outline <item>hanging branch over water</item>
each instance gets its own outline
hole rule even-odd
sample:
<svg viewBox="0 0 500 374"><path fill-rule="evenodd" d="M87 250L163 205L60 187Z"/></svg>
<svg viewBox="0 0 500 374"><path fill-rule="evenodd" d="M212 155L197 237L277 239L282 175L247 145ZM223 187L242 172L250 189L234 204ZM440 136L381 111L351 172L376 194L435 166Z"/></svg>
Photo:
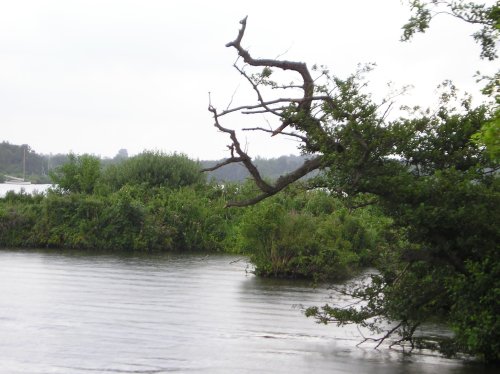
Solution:
<svg viewBox="0 0 500 374"><path fill-rule="evenodd" d="M220 112L210 102L208 109L212 114L214 119L214 126L220 131L229 135L231 143L228 147L231 156L214 166L202 171L212 171L232 163L240 163L244 165L260 190L260 194L253 198L246 200L229 202L227 206L245 206L254 204L281 191L290 184L298 180L312 171L325 166L325 160L323 155L318 153L319 147L313 139L322 138L329 138L329 134L325 131L316 115L321 112L321 107L326 104L330 106L335 105L331 97L324 94L315 96L317 91L314 80L306 64L301 62L273 59L255 59L243 48L241 44L247 25L247 16L240 21L241 27L235 40L227 43L226 47L233 47L245 64L254 67L264 67L263 72L256 77L250 75L235 63L234 67L249 83L257 96L257 103L229 108ZM260 127L246 128L245 131L260 131L267 132L274 136L280 135L292 137L300 141L300 146L313 156L293 171L280 177L273 183L269 183L264 180L251 158L241 146L235 130L222 126L221 118L233 113L250 114L270 114L279 118L282 124L273 130ZM278 85L268 80L272 68L299 73L303 84ZM295 93L299 90L303 93L297 97L280 97L269 100L265 99L261 87L266 85L286 91L292 89ZM336 141L331 140L329 145L339 152L343 151L343 147ZM296 131L283 131L289 127Z"/></svg>

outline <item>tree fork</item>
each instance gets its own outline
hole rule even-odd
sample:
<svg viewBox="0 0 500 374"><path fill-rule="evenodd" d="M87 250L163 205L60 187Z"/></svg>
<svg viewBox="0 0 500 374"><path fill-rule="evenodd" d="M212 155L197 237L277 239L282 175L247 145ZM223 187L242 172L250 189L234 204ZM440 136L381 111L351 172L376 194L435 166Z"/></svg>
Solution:
<svg viewBox="0 0 500 374"><path fill-rule="evenodd" d="M280 117L282 122L280 126L274 130L266 130L260 127L256 127L244 130L248 131L257 130L271 133L271 136L281 135L294 137L300 140L308 147L314 148L309 142L307 134L311 131L318 132L327 137L328 136L322 126L320 121L315 118L311 112L315 101L326 102L333 105L331 97L327 95L315 96L315 83L305 63L285 60L269 59L254 59L248 51L241 46L247 23L247 16L240 21L241 26L236 39L226 44L226 47L233 47L246 64L256 67L273 67L284 71L288 70L297 72L302 78L303 84L292 87L299 88L303 91L302 97L294 98L280 98L272 100L265 100L258 86L244 70L235 65L239 73L245 77L257 94L257 104L229 108L219 113L210 101L208 110L212 113L214 120L214 126L220 131L229 135L232 143L228 146L231 156L212 167L201 170L204 171L213 171L219 168L232 163L242 163L251 175L261 193L255 197L247 200L229 202L226 206L245 206L252 205L279 192L312 171L324 166L325 158L321 155L317 155L307 160L295 170L280 177L272 184L265 181L250 157L241 147L234 130L221 126L220 117L236 112L244 114L269 113ZM271 107L272 104L295 104L298 115L290 116L284 113L283 107L276 109ZM301 131L305 132L305 136L295 133L282 131L290 125ZM342 151L343 147L334 141L337 151ZM253 112L245 112L245 110L256 110ZM313 129L308 127L312 125Z"/></svg>

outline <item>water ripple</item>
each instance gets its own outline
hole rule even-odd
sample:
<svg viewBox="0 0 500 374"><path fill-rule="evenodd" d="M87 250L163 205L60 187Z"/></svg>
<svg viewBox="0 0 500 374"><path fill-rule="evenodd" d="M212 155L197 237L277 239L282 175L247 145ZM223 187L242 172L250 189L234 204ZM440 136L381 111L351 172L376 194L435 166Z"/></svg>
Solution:
<svg viewBox="0 0 500 374"><path fill-rule="evenodd" d="M354 348L360 337L356 329L340 329L318 325L303 316L297 305L316 305L331 302L330 293L324 288L313 288L306 282L275 281L258 279L245 272L246 263L233 256L170 255L149 257L73 253L67 254L36 251L16 251L2 250L0 254L0 350L2 354L0 373L83 373L87 372L136 373L198 372L233 373L267 372L292 374L311 372L320 373L353 372L388 373L466 373L475 371L457 361L421 356L407 363L398 353L369 351Z"/></svg>

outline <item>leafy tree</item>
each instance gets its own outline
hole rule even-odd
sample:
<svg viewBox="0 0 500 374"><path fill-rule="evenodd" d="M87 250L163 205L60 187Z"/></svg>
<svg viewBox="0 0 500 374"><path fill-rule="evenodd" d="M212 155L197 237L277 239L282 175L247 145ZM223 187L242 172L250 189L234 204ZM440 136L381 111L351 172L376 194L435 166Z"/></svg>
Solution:
<svg viewBox="0 0 500 374"><path fill-rule="evenodd" d="M136 156L129 158L118 164L109 166L104 172L103 178L103 182L112 188L112 190L117 190L127 184L144 184L150 187L160 187L177 188L204 182L204 175L200 173L200 169L197 162L191 160L185 155L176 153L169 155L158 152L146 151Z"/></svg>
<svg viewBox="0 0 500 374"><path fill-rule="evenodd" d="M24 176L28 179L34 182L41 180L45 182L47 181L47 176L45 175L47 171L47 160L45 156L38 154L27 144L20 145L16 145L5 142L0 142L0 174L4 173L10 175L20 177Z"/></svg>
<svg viewBox="0 0 500 374"><path fill-rule="evenodd" d="M497 59L496 48L500 35L500 6L498 2L489 6L480 3L460 1L448 1L432 0L428 1L416 0L408 1L412 14L407 24L403 26L402 41L410 41L417 32L425 32L430 26L431 20L438 15L444 14L449 15L473 25L479 25L480 29L472 35L475 41L481 45L480 57L484 59L493 60ZM486 148L493 159L499 160L500 148L499 142L500 134L500 110L497 110L493 119L485 124L473 137L476 142ZM500 105L499 87L500 73L498 72L492 77L482 77L478 80L487 80L487 84L483 89L483 94L494 97L496 104Z"/></svg>
<svg viewBox="0 0 500 374"><path fill-rule="evenodd" d="M43 199L43 195L34 195L28 194L23 191L17 194L10 190L4 198L0 199L0 246L19 247L28 247L33 246L37 242L33 227L39 219L41 214L40 203Z"/></svg>
<svg viewBox="0 0 500 374"><path fill-rule="evenodd" d="M225 198L213 191L213 186L192 186L182 187L173 190L165 187L151 188L145 185L124 185L120 190L106 194L66 193L50 193L46 195L37 195L8 193L5 198L0 198L0 247L19 247L114 250L129 251L223 251L230 242L226 240L230 225L237 212L230 212L224 209Z"/></svg>
<svg viewBox="0 0 500 374"><path fill-rule="evenodd" d="M173 229L171 234L177 250L194 251L204 250L207 251L220 251L224 249L227 230L230 223L229 218L232 214L224 210L225 202L224 198L211 197L210 192L208 188L195 188L195 186L187 186L173 191L166 189L160 191L159 196L155 198L155 203L157 207L159 219Z"/></svg>
<svg viewBox="0 0 500 374"><path fill-rule="evenodd" d="M477 133L473 134L472 138L479 146L484 146L487 152L494 162L500 162L500 109L498 109L495 114L494 118L490 121L485 123L482 127Z"/></svg>
<svg viewBox="0 0 500 374"><path fill-rule="evenodd" d="M312 71L304 63L275 59L255 59L241 46L248 19L244 18L237 38L225 46L235 49L242 61L236 68L257 94L257 103L218 111L212 103L209 108L215 127L231 139L230 156L215 167L239 162L245 166L255 182L258 192L252 196L231 202L231 206L252 205L276 194L313 170L324 169L323 173L312 181L311 186L326 188L332 193L351 201L354 205L376 203L392 217L396 226L394 239L380 259L379 274L373 277L370 285L356 288L350 293L362 301L357 307L329 306L309 309L308 313L323 322L356 323L384 333L376 340L380 343L396 334L395 342L415 346L429 345L428 340L415 338L415 329L430 319L440 317L455 330L455 336L437 347L448 354L459 351L477 355L489 361L500 360L498 319L500 278L497 254L499 238L498 225L499 186L497 172L500 167L494 158L489 157L485 148L471 139L484 125L496 120L494 110L486 105L473 108L469 97L458 98L456 88L449 82L444 82L440 106L434 110L409 109L406 117L391 121L387 120L387 113L393 102L375 103L365 91L364 74L371 69L367 67L344 79L335 76L323 67L313 66ZM232 114L241 113L265 114L275 121L275 129L255 128L249 130L296 138L302 151L310 157L300 166L272 183L264 180L258 168L239 142L237 132L224 124ZM264 211L260 221L268 224L255 234L274 240L280 231L287 232L288 220L283 218L283 208L270 207L272 215ZM297 73L300 82L282 83L272 80L274 70ZM303 222L291 227L310 226ZM252 68L261 69L255 73L248 72Z"/></svg>
<svg viewBox="0 0 500 374"><path fill-rule="evenodd" d="M426 31L430 26L431 20L438 15L445 14L452 16L470 24L479 25L481 28L472 35L475 41L481 45L481 51L480 56L484 59L493 60L497 57L496 52L496 43L500 35L500 4L489 5L472 2L467 2L463 0L453 1L431 0L427 1L417 0L410 0L409 3L412 14L407 24L403 25L403 35L401 39L404 41L408 41L417 33Z"/></svg>
<svg viewBox="0 0 500 374"><path fill-rule="evenodd" d="M50 172L50 175L53 183L57 185L57 188L64 192L83 193L89 194L93 193L101 174L100 158L88 154L77 156L71 153L68 157L68 162Z"/></svg>
<svg viewBox="0 0 500 374"><path fill-rule="evenodd" d="M241 252L249 254L252 262L256 267L255 271L258 275L265 276L296 278L314 278L315 280L340 279L352 274L362 266L370 265L385 241L385 230L390 226L390 220L384 217L375 210L368 208L350 213L346 207L345 202L322 191L307 191L292 189L280 194L246 210L237 226L238 233L237 240Z"/></svg>

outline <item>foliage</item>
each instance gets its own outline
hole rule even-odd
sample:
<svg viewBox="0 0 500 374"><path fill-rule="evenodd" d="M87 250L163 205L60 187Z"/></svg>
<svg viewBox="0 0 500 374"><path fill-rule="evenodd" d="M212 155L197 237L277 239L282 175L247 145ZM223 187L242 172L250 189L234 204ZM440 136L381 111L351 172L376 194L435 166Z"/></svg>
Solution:
<svg viewBox="0 0 500 374"><path fill-rule="evenodd" d="M472 2L465 2L464 0L454 1L450 1L432 0L428 1L416 0L409 0L410 7L412 14L407 24L403 25L403 33L402 40L407 41L411 39L415 33L424 32L429 28L431 20L437 15L442 14L447 14L457 18L468 23L480 25L482 27L472 35L475 41L481 45L481 58L493 60L497 57L496 52L496 43L499 38L500 32L500 7L498 3L490 6Z"/></svg>
<svg viewBox="0 0 500 374"><path fill-rule="evenodd" d="M174 190L163 188L152 190L142 186L126 185L118 191L106 195L96 194L70 193L60 194L53 191L46 196L38 195L34 197L22 194L8 194L4 199L0 199L0 246L15 247L50 247L54 248L147 251L215 251L224 250L227 229L231 213L224 209L225 202L221 197L211 197L211 187L196 189L192 187L185 187Z"/></svg>
<svg viewBox="0 0 500 374"><path fill-rule="evenodd" d="M238 108L218 112L212 105L209 109L215 118L215 127L231 136L232 148L239 156L229 158L228 163L243 160L260 192L233 205L250 205L275 195L310 170L309 166L322 168L323 172L307 183L316 188L326 188L331 194L347 200L346 206L360 206L374 202L393 220L395 227L387 230L394 240L381 247L377 256L379 273L371 278L371 284L344 291L361 301L355 307L329 306L309 309L308 313L322 322L357 323L381 334L378 343L397 335L396 342L422 346L430 343L425 339L415 339L415 332L419 325L434 318L443 319L455 332L455 336L440 345L440 349L448 354L459 352L471 353L492 362L499 359L497 317L494 311L499 309L496 296L499 282L496 253L498 240L498 162L489 155L495 148L480 142L496 119L494 108L486 105L472 106L470 97L459 98L452 82L443 82L440 105L435 109L408 108L405 118L388 121L387 114L393 102L375 103L365 90L366 82L364 76L372 66L363 67L345 79L334 76L324 67L312 67L317 77L312 77L306 65L298 62L267 59L254 59L240 44L247 24L244 18L238 37L227 45L234 47L245 63L263 69L262 73L250 75L238 66L238 71L247 78L259 95L259 103L252 106L253 112L278 116L282 124L271 133L296 137L303 152L315 160L278 179L274 184L267 183L255 171L255 165L241 148L234 131L221 125L220 121ZM295 216L284 200L275 206L265 201L261 212L255 207L255 221L243 219L243 239L261 238L247 244L253 251L254 261L269 258L260 268L270 273L289 272L294 259L313 258L326 249L335 248L324 241L318 228L333 215L316 222L314 216L305 215ZM271 68L294 71L300 74L303 84L284 85L271 80ZM263 98L269 88L301 88L304 97L297 99L282 96ZM478 292L471 292L465 285L477 284ZM300 244L289 239L292 232L301 240ZM327 260L321 259L324 265L336 255L330 252ZM343 236L334 231L328 234L328 238ZM493 289L486 289L483 284L489 284Z"/></svg>
<svg viewBox="0 0 500 374"><path fill-rule="evenodd" d="M99 158L91 155L85 155L77 156L71 153L68 157L68 162L57 168L50 173L51 178L53 183L56 184L58 189L64 192L83 193L89 194L93 193L101 174L101 167Z"/></svg>
<svg viewBox="0 0 500 374"><path fill-rule="evenodd" d="M318 216L291 208L294 204L275 196L313 170L322 169L322 173L308 182L311 187L327 189L331 195L347 200L345 207L359 207L374 203L394 221L394 227L387 226L387 236L393 239L381 246L375 259L379 273L371 278L372 282L344 291L360 301L346 308L336 305L309 309L307 313L322 322L351 323L361 324L383 335L375 339L379 344L395 335L398 343L410 343L411 347L429 345L427 339L415 339L415 331L421 324L438 317L455 330L455 336L439 345L446 354L465 352L493 361L499 360L497 319L499 282L497 253L498 233L498 163L495 156L495 108L486 104L473 108L470 97L458 98L456 89L451 82L443 82L440 106L434 110L422 110L418 107L408 108L405 118L389 121L386 117L394 103L392 99L376 104L365 90L367 83L364 76L372 66L363 67L345 79L334 76L324 67L313 66L312 71L302 62L277 59L255 58L241 45L248 21L243 18L236 38L225 45L235 49L241 63L233 65L257 94L257 102L219 110L213 105L208 106L216 128L230 138L230 157L216 167L238 162L243 164L251 175L258 190L255 194L230 202L230 206L248 206L261 202L242 218L240 238L243 247L250 251L258 272L276 275L301 274L303 263L305 268L317 258L327 267L336 257L339 246L331 244L332 239L342 238L343 230L334 230L338 212ZM301 151L310 158L294 170L272 182L263 179L253 160L242 147L235 130L224 123L233 113L265 115L279 123L271 128L243 129L291 137L297 140ZM482 44L481 58L496 59L495 42L499 35L499 4L489 7L473 3L438 1L410 1L415 15L405 27L403 39L409 40L415 33L428 29L434 7L444 6L453 16L482 27L473 37ZM273 81L273 69L284 74L291 70L300 82ZM497 92L497 77L484 88L491 92ZM330 231L324 235L324 221ZM349 259L349 249L342 257ZM258 69L256 73L247 72L253 68ZM469 285L479 288L475 293Z"/></svg>
<svg viewBox="0 0 500 374"><path fill-rule="evenodd" d="M301 278L330 279L343 278L362 266L371 264L383 242L383 232L391 222L368 208L350 213L339 199L334 198L321 191L298 192L293 190L268 200L258 205L247 209L238 226L238 244L241 252L249 254L257 274L265 276Z"/></svg>
<svg viewBox="0 0 500 374"><path fill-rule="evenodd" d="M17 194L10 191L6 195L2 200L0 207L0 243L11 243L11 246L18 247L31 247L36 241L33 235L32 229L40 215L40 201L44 198L40 195L30 195L23 192Z"/></svg>
<svg viewBox="0 0 500 374"><path fill-rule="evenodd" d="M61 154L51 155L40 154L36 152L27 145L15 145L3 141L0 145L0 183L5 179L3 174L6 174L18 177L22 177L23 165L23 147L27 150L26 159L26 177L33 183L51 183L49 176L49 170L53 170L61 166L69 161L69 156ZM271 179L276 179L282 174L290 171L304 161L304 156L289 155L270 159L257 158L256 163L264 176ZM125 167L117 165L130 158L126 149L120 149L113 158L101 158L100 161L104 173L103 177L110 180L115 184L114 189L115 189L127 182L124 176L118 176L122 172L118 170ZM230 165L229 167L206 173L208 179L212 179L219 182L239 182L243 183L249 176L245 168L240 165ZM199 162L202 167L210 167L219 162L207 160ZM172 156L179 157L185 157L181 154L176 154L170 155L157 152L144 152L149 154L155 153L168 158Z"/></svg>
<svg viewBox="0 0 500 374"><path fill-rule="evenodd" d="M486 151L490 157L494 162L499 163L500 161L500 109L498 109L495 114L491 121L485 123L479 131L472 136L473 141L475 141L479 146L484 146Z"/></svg>
<svg viewBox="0 0 500 374"><path fill-rule="evenodd" d="M10 194L4 199L0 199L0 221L5 232L0 237L0 246L43 247L118 250L161 251L170 250L220 250L224 248L229 215L226 211L224 197L217 193L217 186L205 184L197 163L182 155L166 155L149 151L138 156L126 159L121 164L101 170L99 158L87 155L80 156L70 155L69 162L56 169L51 175L57 186L46 195L35 198L23 195Z"/></svg>
<svg viewBox="0 0 500 374"><path fill-rule="evenodd" d="M15 145L4 141L0 143L0 182L3 177L2 173L17 177L23 177L23 158L25 161L24 163L26 175L26 179L36 183L51 183L48 174L49 169L59 166L67 161L67 157L61 154L53 155L43 155L36 152L27 144L19 145Z"/></svg>
<svg viewBox="0 0 500 374"><path fill-rule="evenodd" d="M412 118L400 119L383 126L377 126L377 114L371 111L368 97L354 90L352 98L362 104L357 120L332 130L345 146L345 152L330 155L332 161L327 173L322 179L332 191L342 190L351 196L361 193L377 195L380 205L403 231L405 235L394 243L387 256L377 267L381 273L372 277L371 285L358 287L348 293L364 302L359 308L346 309L334 306L308 309L308 313L322 322L357 323L370 328L375 332L382 332L386 323L392 323L379 339L379 343L393 334L399 334L398 342L409 342L413 347L424 342L414 337L415 328L432 318L441 317L457 332L451 341L443 342L441 348L449 354L457 351L470 353L491 361L499 360L498 341L498 292L500 288L497 255L498 231L500 195L498 179L495 174L498 166L471 137L493 118L491 112L484 106L472 108L468 99L458 100L461 105L453 106L457 92L451 84L445 83L442 102L438 110L418 112ZM333 109L331 115L338 119L342 114Z"/></svg>
<svg viewBox="0 0 500 374"><path fill-rule="evenodd" d="M457 335L455 341L459 345L458 350L474 353L489 361L499 361L500 343L497 335L500 328L500 322L498 314L500 295L500 265L497 258L498 253L492 253L483 259L478 259L474 261L469 261L465 264L466 268L466 275L461 274L450 281L449 285L452 299L454 303L451 311L453 327Z"/></svg>
<svg viewBox="0 0 500 374"><path fill-rule="evenodd" d="M160 187L177 188L203 182L204 177L197 162L190 160L187 156L180 154L167 155L159 152L146 151L136 156L125 159L121 162L117 164L111 165L105 170L103 177L103 183L115 191L127 184L137 185L144 184L150 187Z"/></svg>
<svg viewBox="0 0 500 374"><path fill-rule="evenodd" d="M225 209L227 201L240 194L251 195L254 188L253 184L237 185L198 184L174 188L166 187L151 187L146 184L125 184L118 191L102 193L104 184L101 179L93 193L52 191L35 199L28 195L9 194L7 198L0 200L2 223L9 234L0 238L0 246L46 247L113 250L166 251L174 250L187 251L225 251L249 254L260 275L288 277L303 277L319 279L330 279L343 277L362 266L371 264L384 240L383 232L390 222L371 208L357 210L353 213L339 200L322 191L305 192L301 189L291 189L288 193L260 206L245 210ZM273 231L266 226L269 221L280 221Z"/></svg>
<svg viewBox="0 0 500 374"><path fill-rule="evenodd" d="M231 214L225 208L225 201L218 197L210 197L211 187L209 186L202 188L188 187L182 188L174 192L170 192L163 190L157 195L151 203L153 205L158 218L165 224L173 228L172 237L176 250L194 250L219 251L224 249L224 242L226 235L226 231L229 224L228 218Z"/></svg>

